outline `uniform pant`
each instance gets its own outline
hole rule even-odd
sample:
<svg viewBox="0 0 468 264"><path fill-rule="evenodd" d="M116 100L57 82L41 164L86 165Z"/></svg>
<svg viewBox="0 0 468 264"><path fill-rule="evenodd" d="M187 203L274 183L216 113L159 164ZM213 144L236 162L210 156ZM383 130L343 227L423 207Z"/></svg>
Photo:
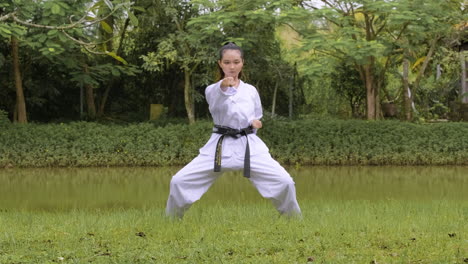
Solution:
<svg viewBox="0 0 468 264"><path fill-rule="evenodd" d="M231 170L239 170L243 169L244 163L244 157L234 156L222 158L222 167L221 172L213 172L214 161L214 157L201 154L193 160L178 172L171 180L169 197L167 203L166 212L167 216L182 218L186 210L188 210L192 204L201 198L214 182L223 172ZM269 199L280 213L289 216L296 216L301 214L300 208L296 199L295 183L288 173L278 162L273 159L269 153L254 155L250 156L251 170L251 176L249 179L263 197Z"/></svg>

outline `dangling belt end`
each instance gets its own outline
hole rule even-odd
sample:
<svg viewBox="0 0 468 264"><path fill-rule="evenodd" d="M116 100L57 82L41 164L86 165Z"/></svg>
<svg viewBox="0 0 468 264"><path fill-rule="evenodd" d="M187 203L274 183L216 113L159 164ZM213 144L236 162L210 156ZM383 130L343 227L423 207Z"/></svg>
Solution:
<svg viewBox="0 0 468 264"><path fill-rule="evenodd" d="M216 147L215 157L214 162L214 172L221 172L222 148L222 143L225 136L230 136L235 138L239 138L245 136L247 141L245 154L244 161L244 175L246 178L250 178L250 149L248 139L248 134L254 133L252 126L242 129L234 129L227 127L215 125L214 130L213 128L213 133L221 134L221 136L218 140Z"/></svg>

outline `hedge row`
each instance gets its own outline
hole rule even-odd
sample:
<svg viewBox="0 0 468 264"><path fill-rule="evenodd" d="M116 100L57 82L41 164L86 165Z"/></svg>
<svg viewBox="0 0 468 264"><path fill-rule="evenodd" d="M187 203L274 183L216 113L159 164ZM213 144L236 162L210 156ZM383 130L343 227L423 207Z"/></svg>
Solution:
<svg viewBox="0 0 468 264"><path fill-rule="evenodd" d="M364 121L360 120L338 121L326 121L304 120L305 121L276 123L263 131L263 136L270 147L270 152L284 162L290 164L339 165L468 165L468 123L433 123L419 124L395 121Z"/></svg>
<svg viewBox="0 0 468 264"><path fill-rule="evenodd" d="M395 121L322 120L273 121L267 120L258 134L269 147L272 155L282 164L299 165L468 165L468 123L439 123L419 124ZM200 121L194 125L172 124L161 126L150 123L145 123L126 125L107 125L89 122L77 122L65 124L32 124L22 125L0 124L0 167L12 167L113 166L159 166L182 165L194 158L210 136L212 123L208 121Z"/></svg>

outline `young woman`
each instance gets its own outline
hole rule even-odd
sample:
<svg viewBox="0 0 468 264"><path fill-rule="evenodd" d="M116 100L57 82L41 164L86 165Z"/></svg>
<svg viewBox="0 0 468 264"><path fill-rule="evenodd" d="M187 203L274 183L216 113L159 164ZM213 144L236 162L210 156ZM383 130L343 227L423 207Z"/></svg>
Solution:
<svg viewBox="0 0 468 264"><path fill-rule="evenodd" d="M230 170L244 170L244 176L249 179L263 197L270 199L280 213L289 216L298 216L302 213L296 199L295 183L285 169L276 161L272 158L266 145L256 134L256 130L262 128L262 110L260 98L256 88L240 80L244 61L242 49L233 43L228 43L220 49L218 63L221 75L221 80L207 87L205 91L206 98L215 125L210 140L201 148L198 156L173 176L170 185L170 192L165 213L169 216L182 218L186 210L205 193L218 177L224 172Z"/></svg>

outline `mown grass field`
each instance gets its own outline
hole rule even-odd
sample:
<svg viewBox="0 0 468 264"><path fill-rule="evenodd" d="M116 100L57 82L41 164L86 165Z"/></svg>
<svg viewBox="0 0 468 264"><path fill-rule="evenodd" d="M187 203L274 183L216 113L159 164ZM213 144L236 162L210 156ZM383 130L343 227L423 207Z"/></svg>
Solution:
<svg viewBox="0 0 468 264"><path fill-rule="evenodd" d="M37 168L0 170L0 263L309 263L468 263L468 167L405 167L401 166L363 167L336 166L332 167L287 167L295 181L299 203L303 211L303 219L287 219L280 217L270 202L262 198L240 172L224 174L213 186L187 213L182 221L164 218L164 208L168 193L170 177L180 168Z"/></svg>
<svg viewBox="0 0 468 264"><path fill-rule="evenodd" d="M98 210L26 211L4 210L0 213L0 263L309 263L468 263L468 201L439 200L429 201L387 200L378 201L354 200L318 200L300 201L303 211L303 219L287 219L279 217L269 202L261 200L257 203L241 204L225 201L217 203L196 203L182 220L169 220L163 216L163 208Z"/></svg>

